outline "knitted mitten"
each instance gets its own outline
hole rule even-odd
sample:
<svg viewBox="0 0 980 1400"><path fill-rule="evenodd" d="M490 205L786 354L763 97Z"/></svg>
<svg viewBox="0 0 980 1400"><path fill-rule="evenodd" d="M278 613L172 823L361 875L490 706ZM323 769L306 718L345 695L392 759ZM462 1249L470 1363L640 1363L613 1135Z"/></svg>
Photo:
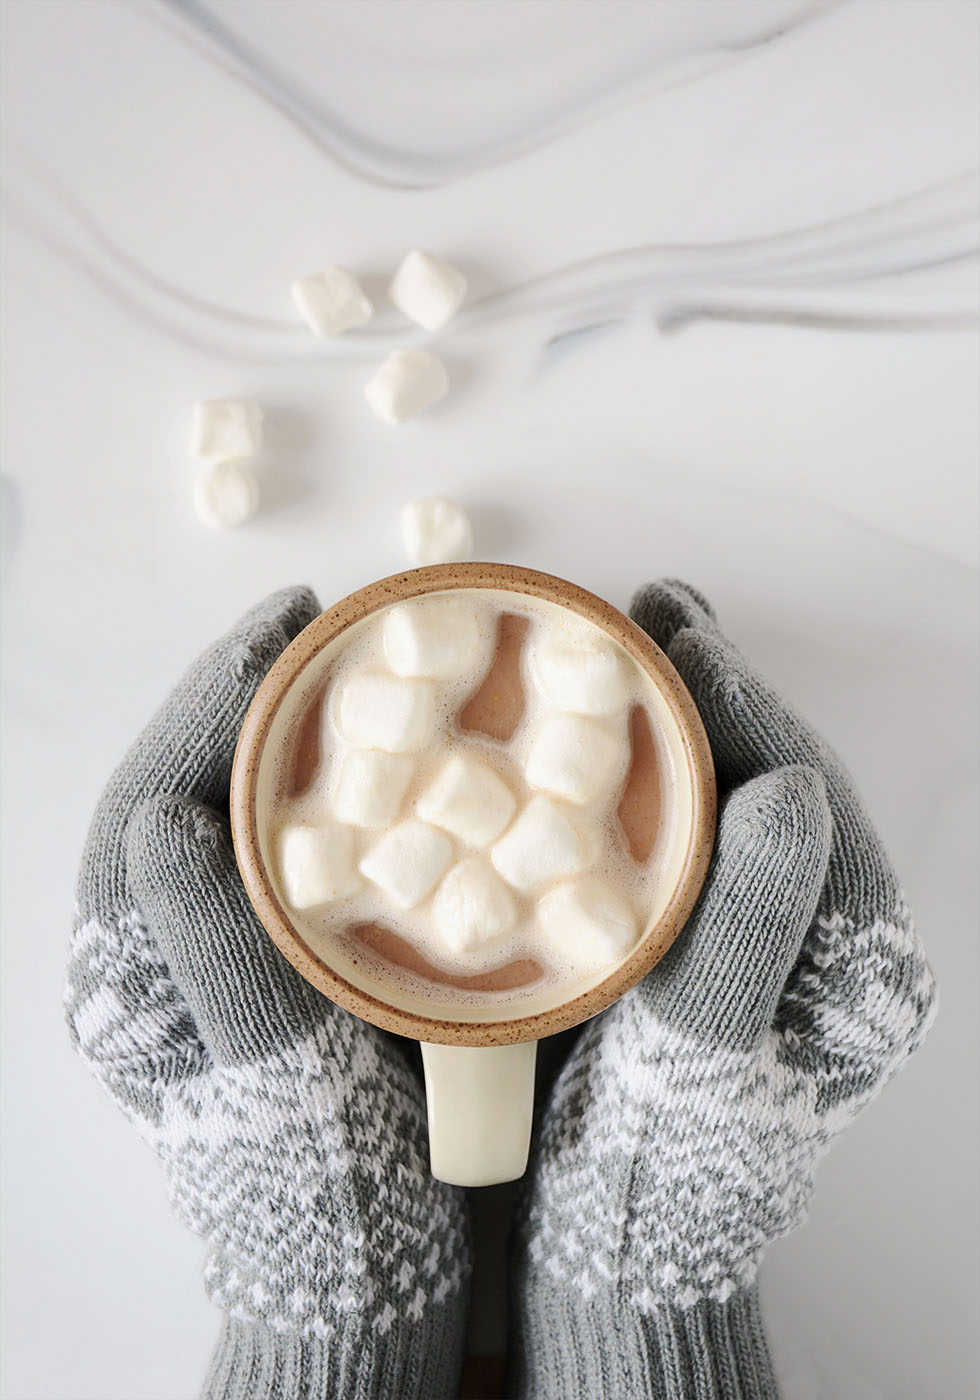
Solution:
<svg viewBox="0 0 980 1400"><path fill-rule="evenodd" d="M228 1315L205 1387L208 1396L297 1400L301 1397L455 1397L464 1339L465 1283L469 1268L463 1192L431 1179L428 1169L423 1093L397 1042L337 1007L302 980L259 926L238 876L227 821L231 762L239 728L257 685L286 644L320 611L311 593L299 589L281 592L258 606L196 663L124 759L100 801L83 855L66 999L69 1025L76 1047L162 1160L179 1217L211 1244L205 1278L210 1297Z"/></svg>
<svg viewBox="0 0 980 1400"><path fill-rule="evenodd" d="M765 1400L777 1393L759 1314L755 1277L764 1248L804 1219L817 1161L829 1143L922 1040L934 1003L934 983L885 854L837 758L748 666L717 629L708 604L686 586L666 583L647 587L634 600L633 615L668 654L698 704L711 742L723 801L715 855L701 899L681 938L648 978L586 1027L553 1091L543 1122L517 1230L510 1395L557 1399L654 1396L680 1400Z"/></svg>

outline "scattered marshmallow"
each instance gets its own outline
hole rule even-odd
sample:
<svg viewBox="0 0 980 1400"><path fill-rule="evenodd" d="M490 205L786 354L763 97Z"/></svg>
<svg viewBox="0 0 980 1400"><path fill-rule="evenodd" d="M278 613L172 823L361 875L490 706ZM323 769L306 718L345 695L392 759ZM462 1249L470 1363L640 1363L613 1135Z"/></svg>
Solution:
<svg viewBox="0 0 980 1400"><path fill-rule="evenodd" d="M506 833L492 849L491 860L498 873L514 888L526 892L553 881L576 875L589 864L589 853L578 827L547 796L534 797Z"/></svg>
<svg viewBox="0 0 980 1400"><path fill-rule="evenodd" d="M375 829L388 826L396 819L414 770L413 760L406 755L389 753L376 749L352 749L346 753L341 763L332 799L333 811L338 820L360 827Z"/></svg>
<svg viewBox="0 0 980 1400"><path fill-rule="evenodd" d="M401 509L401 528L404 547L411 563L417 566L461 561L471 558L473 551L473 530L468 516L456 502L447 497L432 497L406 503Z"/></svg>
<svg viewBox="0 0 980 1400"><path fill-rule="evenodd" d="M531 746L525 768L526 779L533 786L582 806L592 800L619 773L626 750L609 731L593 720L570 714L554 712L545 718Z"/></svg>
<svg viewBox="0 0 980 1400"><path fill-rule="evenodd" d="M359 870L387 894L396 905L406 910L414 907L432 890L453 860L453 844L444 833L415 819L408 819L387 832L360 863Z"/></svg>
<svg viewBox="0 0 980 1400"><path fill-rule="evenodd" d="M365 671L353 674L344 681L336 702L336 722L343 738L357 748L378 748L391 753L413 752L423 746L431 735L435 719L433 688L424 681L402 678L382 672Z"/></svg>
<svg viewBox="0 0 980 1400"><path fill-rule="evenodd" d="M456 754L448 759L434 780L421 794L415 809L423 820L441 828L472 846L483 847L496 839L511 820L517 805L515 797L505 782L486 764L473 756Z"/></svg>
<svg viewBox="0 0 980 1400"><path fill-rule="evenodd" d="M278 835L278 864L288 904L297 909L304 909L341 899L355 892L362 884L353 863L353 834L348 827L331 825L319 826L295 824L283 827Z"/></svg>
<svg viewBox="0 0 980 1400"><path fill-rule="evenodd" d="M443 398L449 389L448 374L442 361L430 351L418 348L393 350L365 387L364 393L369 406L378 417L389 424L398 425L410 420Z"/></svg>
<svg viewBox="0 0 980 1400"><path fill-rule="evenodd" d="M421 597L397 605L389 610L384 622L383 643L386 660L398 676L447 678L460 675L476 664L481 648L481 636L476 612L464 600L449 597Z"/></svg>
<svg viewBox="0 0 980 1400"><path fill-rule="evenodd" d="M250 400L202 400L194 406L190 451L193 457L203 464L214 464L249 459L261 451L263 412L259 405Z"/></svg>
<svg viewBox="0 0 980 1400"><path fill-rule="evenodd" d="M578 880L560 885L547 893L538 903L536 913L539 925L559 955L582 963L603 964L623 958L636 942L638 929L634 912L627 902L596 877L588 876Z"/></svg>
<svg viewBox="0 0 980 1400"><path fill-rule="evenodd" d="M548 633L540 643L530 650L530 671L539 691L556 709L586 715L606 715L622 710L628 699L628 684L619 648L595 628L588 626L581 629L563 629Z"/></svg>
<svg viewBox="0 0 980 1400"><path fill-rule="evenodd" d="M410 319L430 331L440 329L455 315L465 297L468 283L464 274L448 262L422 250L414 250L406 255L388 287L391 302Z"/></svg>
<svg viewBox="0 0 980 1400"><path fill-rule="evenodd" d="M516 922L517 914L514 902L507 888L483 859L474 855L455 865L442 880L433 902L433 915L435 926L447 950L456 954L474 951L508 933Z"/></svg>
<svg viewBox="0 0 980 1400"><path fill-rule="evenodd" d="M291 283L291 292L295 305L313 333L320 338L330 338L365 324L373 314L373 306L356 277L342 266L334 266Z"/></svg>
<svg viewBox="0 0 980 1400"><path fill-rule="evenodd" d="M239 526L256 512L260 497L259 485L252 471L243 463L236 461L218 462L198 478L193 487L193 502L197 517L211 529L227 529Z"/></svg>

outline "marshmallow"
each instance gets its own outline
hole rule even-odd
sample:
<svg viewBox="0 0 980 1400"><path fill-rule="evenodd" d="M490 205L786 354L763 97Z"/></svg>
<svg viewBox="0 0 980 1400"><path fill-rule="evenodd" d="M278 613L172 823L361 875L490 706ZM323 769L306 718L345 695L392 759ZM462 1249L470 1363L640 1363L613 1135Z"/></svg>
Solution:
<svg viewBox="0 0 980 1400"><path fill-rule="evenodd" d="M508 824L516 808L516 800L504 781L487 765L478 759L467 755L454 755L448 759L435 779L423 792L418 801L416 810L423 820L441 828L472 846L483 847L496 839Z"/></svg>
<svg viewBox="0 0 980 1400"><path fill-rule="evenodd" d="M464 299L468 284L464 274L447 262L421 250L414 250L405 257L388 287L391 302L410 319L430 331L439 329L453 317Z"/></svg>
<svg viewBox="0 0 980 1400"><path fill-rule="evenodd" d="M576 715L554 712L545 718L530 748L525 767L525 774L530 784L576 804L583 805L593 800L618 773L626 752L625 746L597 722Z"/></svg>
<svg viewBox="0 0 980 1400"><path fill-rule="evenodd" d="M423 349L413 348L392 351L363 390L369 406L378 417L389 424L398 425L410 420L443 398L449 389L449 379L443 362L431 352Z"/></svg>
<svg viewBox="0 0 980 1400"><path fill-rule="evenodd" d="M457 562L470 558L473 552L473 531L468 516L456 502L446 497L433 497L405 503L401 511L401 528L404 547L411 563L418 566L438 563Z"/></svg>
<svg viewBox="0 0 980 1400"><path fill-rule="evenodd" d="M402 909L412 909L431 891L452 861L453 853L452 841L443 833L414 819L407 819L383 835L359 865L360 871L387 894Z"/></svg>
<svg viewBox="0 0 980 1400"><path fill-rule="evenodd" d="M249 468L240 462L229 461L216 464L198 478L193 487L193 501L196 514L204 524L213 529L225 529L237 527L254 514L259 504L260 492L257 480Z"/></svg>
<svg viewBox="0 0 980 1400"><path fill-rule="evenodd" d="M536 910L537 922L559 956L571 958L577 962L599 965L620 959L633 947L637 938L637 924L635 914L629 904L598 878L588 877L557 886L539 901Z"/></svg>
<svg viewBox="0 0 980 1400"><path fill-rule="evenodd" d="M295 305L313 333L320 338L329 338L365 324L372 317L374 308L357 279L343 267L334 266L291 283L291 292Z"/></svg>
<svg viewBox="0 0 980 1400"><path fill-rule="evenodd" d="M475 665L479 656L481 640L476 612L462 600L450 597L421 597L395 606L387 614L384 625L383 642L386 661L399 676L420 677L456 677Z"/></svg>
<svg viewBox="0 0 980 1400"><path fill-rule="evenodd" d="M547 797L537 795L528 805L505 834L492 849L491 860L498 873L514 888L526 892L550 882L577 874L589 863L589 853L580 831L559 807Z"/></svg>
<svg viewBox="0 0 980 1400"><path fill-rule="evenodd" d="M414 770L413 760L407 756L394 754L375 749L354 749L348 751L341 762L332 800L333 813L339 820L359 827L378 828L387 826L396 819Z"/></svg>
<svg viewBox="0 0 980 1400"><path fill-rule="evenodd" d="M548 633L543 640L531 650L530 667L532 677L539 691L556 709L587 715L601 715L613 713L625 707L629 693L622 657L616 645L593 627L579 629L563 629Z"/></svg>
<svg viewBox="0 0 980 1400"><path fill-rule="evenodd" d="M353 834L349 828L342 826L316 826L295 824L282 827L277 838L278 866L288 904L297 909L305 909L346 897L358 889L361 883L353 864Z"/></svg>
<svg viewBox="0 0 980 1400"><path fill-rule="evenodd" d="M456 954L474 951L508 933L514 926L517 916L513 899L505 886L483 859L473 856L455 865L442 880L433 902L434 924L448 952Z"/></svg>
<svg viewBox="0 0 980 1400"><path fill-rule="evenodd" d="M435 718L433 688L424 681L400 678L383 672L367 671L353 674L344 681L336 701L336 723L342 737L355 747L382 749L392 753L410 752L424 746L431 734Z"/></svg>
<svg viewBox="0 0 980 1400"><path fill-rule="evenodd" d="M198 402L194 408L190 450L192 456L202 463L211 464L247 459L256 455L262 448L262 409L254 402L242 400L212 400Z"/></svg>

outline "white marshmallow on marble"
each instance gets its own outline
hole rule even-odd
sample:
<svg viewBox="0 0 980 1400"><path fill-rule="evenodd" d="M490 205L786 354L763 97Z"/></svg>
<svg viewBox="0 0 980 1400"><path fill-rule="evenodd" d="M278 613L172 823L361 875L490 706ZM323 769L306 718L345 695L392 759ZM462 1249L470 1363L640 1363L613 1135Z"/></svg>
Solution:
<svg viewBox="0 0 980 1400"><path fill-rule="evenodd" d="M530 671L537 688L556 709L586 715L602 715L614 713L626 707L629 692L624 660L615 644L593 627L578 629L563 629L548 633L530 652Z"/></svg>
<svg viewBox="0 0 980 1400"><path fill-rule="evenodd" d="M304 909L341 899L355 892L362 883L353 864L353 834L348 827L337 825L318 825L292 824L281 828L277 839L278 867L288 905L298 909Z"/></svg>
<svg viewBox="0 0 980 1400"><path fill-rule="evenodd" d="M418 348L393 350L365 386L364 393L369 406L378 417L391 425L399 425L415 417L444 397L449 387L449 378L443 362L432 352Z"/></svg>
<svg viewBox="0 0 980 1400"><path fill-rule="evenodd" d="M406 910L415 907L434 887L451 863L453 856L452 842L442 831L411 818L394 827L381 837L359 866L361 872L388 895L397 906Z"/></svg>
<svg viewBox="0 0 980 1400"><path fill-rule="evenodd" d="M420 597L397 605L390 609L384 621L383 643L386 661L399 676L447 678L460 675L474 665L479 655L481 643L478 619L474 609L461 599L449 597Z"/></svg>
<svg viewBox="0 0 980 1400"><path fill-rule="evenodd" d="M213 529L227 529L239 526L256 512L260 498L259 485L252 471L241 461L218 462L199 477L193 486L193 501L196 514L202 523Z"/></svg>
<svg viewBox="0 0 980 1400"><path fill-rule="evenodd" d="M485 763L470 755L456 754L447 760L435 778L422 793L416 805L417 814L425 821L445 830L471 846L484 847L497 838L508 824L516 808L516 799L506 783Z"/></svg>
<svg viewBox="0 0 980 1400"><path fill-rule="evenodd" d="M455 315L465 296L468 284L465 275L458 269L444 260L422 250L412 250L403 260L389 286L389 296L392 303L410 319L430 331L440 329Z"/></svg>
<svg viewBox="0 0 980 1400"><path fill-rule="evenodd" d="M448 952L455 954L474 951L508 933L516 924L517 914L514 902L507 888L483 859L474 855L457 864L445 875L435 895L432 908L435 927Z"/></svg>
<svg viewBox="0 0 980 1400"><path fill-rule="evenodd" d="M212 464L249 459L261 451L263 412L256 402L230 399L201 401L194 406L190 450L193 457L202 463Z"/></svg>
<svg viewBox="0 0 980 1400"><path fill-rule="evenodd" d="M578 805L589 803L600 794L604 786L610 785L621 768L627 750L609 731L593 720L561 712L552 712L543 721L532 743L525 766L525 776L531 785Z"/></svg>
<svg viewBox="0 0 980 1400"><path fill-rule="evenodd" d="M579 826L548 797L536 796L519 815L505 834L492 849L491 860L498 873L513 887L523 892L528 892L551 882L578 874L589 864L590 854Z"/></svg>
<svg viewBox="0 0 980 1400"><path fill-rule="evenodd" d="M332 809L338 820L360 827L375 829L388 826L396 819L414 770L414 761L407 755L390 753L377 749L351 749L344 756L340 764L332 799Z"/></svg>
<svg viewBox="0 0 980 1400"><path fill-rule="evenodd" d="M313 333L320 338L330 338L365 324L373 314L373 306L356 277L342 266L333 266L292 283L291 292L295 305Z"/></svg>
<svg viewBox="0 0 980 1400"><path fill-rule="evenodd" d="M559 885L541 898L535 911L538 924L560 957L567 957L581 963L599 965L621 959L635 945L638 933L636 917L628 903L596 876L586 877Z"/></svg>
<svg viewBox="0 0 980 1400"><path fill-rule="evenodd" d="M427 682L399 677L378 671L354 672L344 680L336 700L336 724L343 738L356 748L377 748L392 753L412 752L423 746L431 736L435 717L433 688Z"/></svg>
<svg viewBox="0 0 980 1400"><path fill-rule="evenodd" d="M411 563L418 566L461 561L471 558L474 543L472 526L468 516L456 502L446 497L433 497L407 502L401 509L401 529L404 548Z"/></svg>

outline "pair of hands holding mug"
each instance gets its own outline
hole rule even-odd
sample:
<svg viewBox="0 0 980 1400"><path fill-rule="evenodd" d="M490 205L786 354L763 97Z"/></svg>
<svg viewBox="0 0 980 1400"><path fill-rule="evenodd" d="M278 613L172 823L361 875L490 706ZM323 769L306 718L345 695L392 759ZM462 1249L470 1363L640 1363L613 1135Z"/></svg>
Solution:
<svg viewBox="0 0 980 1400"><path fill-rule="evenodd" d="M683 584L662 581L639 592L631 613L675 665L701 712L715 759L722 804L715 856L693 918L654 973L584 1028L551 1094L536 1133L515 1227L509 1396L759 1397L777 1394L758 1310L755 1276L765 1245L803 1220L816 1162L835 1135L923 1038L934 1003L934 985L889 863L839 761L748 666L718 629L706 600ZM260 603L192 667L124 759L101 798L83 855L66 999L69 1025L78 1049L163 1161L177 1214L209 1243L206 1289L226 1318L204 1390L211 1397L453 1397L463 1353L470 1262L465 1194L429 1175L423 1086L399 1042L324 999L285 961L257 921L239 878L228 827L229 775L238 732L254 693L274 660L321 609L310 591L293 588Z"/></svg>

